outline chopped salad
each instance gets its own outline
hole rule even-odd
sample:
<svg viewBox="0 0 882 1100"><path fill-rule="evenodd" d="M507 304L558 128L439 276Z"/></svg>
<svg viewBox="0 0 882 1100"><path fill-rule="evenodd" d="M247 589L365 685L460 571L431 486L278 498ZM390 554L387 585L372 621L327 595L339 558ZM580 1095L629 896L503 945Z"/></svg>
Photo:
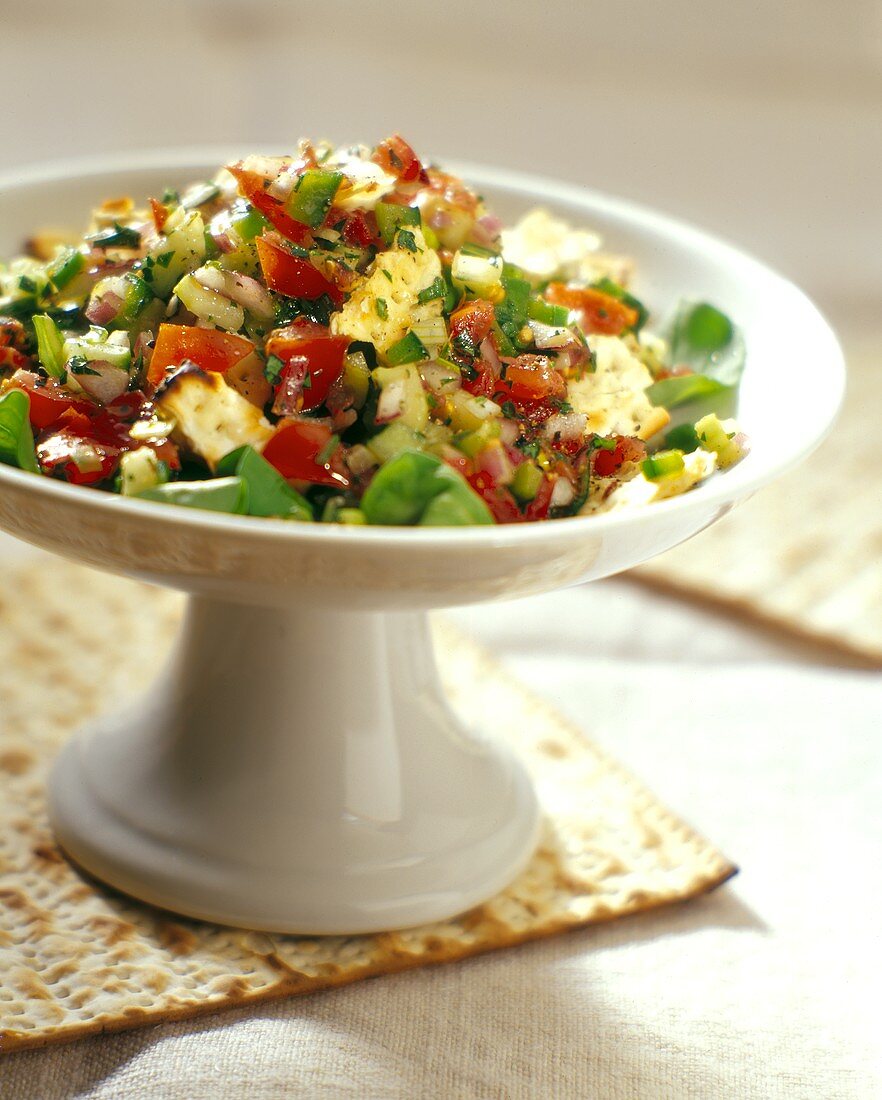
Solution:
<svg viewBox="0 0 882 1100"><path fill-rule="evenodd" d="M72 483L166 504L306 522L438 526L518 523L635 507L686 491L745 454L745 440L727 414L732 409L745 354L737 326L710 302L684 301L663 327L651 332L648 307L631 292L631 261L603 251L599 237L537 209L507 229L464 181L424 161L396 134L373 149L301 142L295 156L249 156L220 170L214 179L152 197L142 210L129 198L111 198L96 209L85 237L69 241L44 232L29 242L28 254L0 267L0 462Z"/></svg>

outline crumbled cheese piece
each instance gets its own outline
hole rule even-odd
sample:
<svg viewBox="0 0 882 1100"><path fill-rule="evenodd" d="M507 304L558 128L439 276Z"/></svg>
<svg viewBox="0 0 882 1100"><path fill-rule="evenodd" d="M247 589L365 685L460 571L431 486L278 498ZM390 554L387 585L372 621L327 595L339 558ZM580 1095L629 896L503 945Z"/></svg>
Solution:
<svg viewBox="0 0 882 1100"><path fill-rule="evenodd" d="M594 334L587 338L596 359L596 370L570 382L568 400L575 410L588 416L586 431L604 435L619 434L648 439L668 423L669 415L665 409L652 405L644 391L654 381L647 368L618 337Z"/></svg>
<svg viewBox="0 0 882 1100"><path fill-rule="evenodd" d="M346 177L334 198L334 205L348 213L359 209L372 210L378 201L395 188L398 182L395 177L387 173L378 165L369 159L369 151L364 146L338 150L323 163L323 167L343 172Z"/></svg>
<svg viewBox="0 0 882 1100"><path fill-rule="evenodd" d="M411 251L397 244L394 248L379 253L366 278L359 284L343 307L331 320L332 332L347 336L352 340L371 342L381 355L417 323L441 314L442 302L439 298L423 304L418 303L418 293L432 284L443 273L437 252L427 247L419 227L407 226L413 236L417 251ZM376 308L379 300L385 301L385 310Z"/></svg>
<svg viewBox="0 0 882 1100"><path fill-rule="evenodd" d="M601 253L602 238L590 230L577 230L540 207L525 215L513 228L502 230L503 253L507 261L516 265L538 280L556 279L581 283L592 283L605 277L624 285L630 280L633 264L628 258Z"/></svg>
<svg viewBox="0 0 882 1100"><path fill-rule="evenodd" d="M155 405L161 413L174 419L173 437L204 459L212 470L227 453L247 443L260 452L275 430L257 408L225 381L221 373L185 368L169 379L155 399Z"/></svg>
<svg viewBox="0 0 882 1100"><path fill-rule="evenodd" d="M582 512L607 512L626 508L631 509L684 493L713 473L716 467L716 455L700 448L684 456L684 468L676 473L666 475L654 480L647 479L642 472L622 484L601 501L591 501Z"/></svg>

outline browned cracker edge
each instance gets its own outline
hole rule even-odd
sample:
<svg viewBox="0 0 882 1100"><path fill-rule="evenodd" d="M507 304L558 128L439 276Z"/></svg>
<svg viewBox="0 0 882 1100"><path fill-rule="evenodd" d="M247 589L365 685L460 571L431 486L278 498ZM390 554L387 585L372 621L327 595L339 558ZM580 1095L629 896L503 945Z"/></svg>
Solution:
<svg viewBox="0 0 882 1100"><path fill-rule="evenodd" d="M621 576L624 581L686 600L695 607L718 612L722 608L744 623L765 629L785 640L795 640L808 646L822 656L838 655L857 668L875 670L882 668L882 651L850 642L832 632L823 631L803 625L794 617L765 610L749 597L710 592L702 586L664 575L653 567L651 571L645 572L640 567Z"/></svg>
<svg viewBox="0 0 882 1100"><path fill-rule="evenodd" d="M323 978L311 978L291 969L280 959L272 955L264 956L271 964L286 973L275 986L248 994L225 994L218 1001L157 1012L134 1007L124 1011L124 1017L102 1022L100 1016L89 1024L60 1028L54 1034L34 1036L12 1030L0 1031L0 1055L66 1043L102 1034L108 1034L208 1015L252 1004L274 1001L287 997L321 992L367 979L461 960L605 922L594 919L587 921L560 919L547 926L521 934L502 935L493 943L488 942L449 951L430 947L417 955L399 950L394 960ZM636 901L614 915L631 916L687 901L711 892L737 874L739 868L728 862L719 873L699 883L690 891L675 898L655 898L647 903Z"/></svg>

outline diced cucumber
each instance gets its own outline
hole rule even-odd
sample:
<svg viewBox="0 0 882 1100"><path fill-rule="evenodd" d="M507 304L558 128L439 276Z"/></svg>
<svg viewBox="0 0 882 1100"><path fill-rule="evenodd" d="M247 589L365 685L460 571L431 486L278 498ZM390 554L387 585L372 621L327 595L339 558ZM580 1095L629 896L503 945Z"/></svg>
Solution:
<svg viewBox="0 0 882 1100"><path fill-rule="evenodd" d="M126 496L135 496L166 482L168 478L167 466L158 459L154 450L150 447L144 446L123 454L120 460L120 493Z"/></svg>
<svg viewBox="0 0 882 1100"><path fill-rule="evenodd" d="M421 440L417 433L399 419L385 428L366 442L366 447L381 464L386 462L402 451L410 449L421 449Z"/></svg>
<svg viewBox="0 0 882 1100"><path fill-rule="evenodd" d="M236 332L244 325L245 315L242 306L219 294L202 286L193 274L187 274L175 285L174 292L185 306L199 318L228 332Z"/></svg>
<svg viewBox="0 0 882 1100"><path fill-rule="evenodd" d="M68 336L63 345L63 353L66 362L79 358L89 361L106 362L115 367L128 371L131 365L131 354L128 335L124 332L108 333L106 329L93 325L87 334Z"/></svg>
<svg viewBox="0 0 882 1100"><path fill-rule="evenodd" d="M370 385L371 372L363 352L355 351L347 354L344 359L343 376L343 382L346 388L353 397L353 406L359 410L364 404L368 394Z"/></svg>
<svg viewBox="0 0 882 1100"><path fill-rule="evenodd" d="M206 254L204 221L198 211L187 212L180 206L166 221L166 235L151 251L143 266L144 277L157 295L166 298L183 276L201 266Z"/></svg>
<svg viewBox="0 0 882 1100"><path fill-rule="evenodd" d="M533 499L541 486L544 475L537 465L529 461L525 461L517 467L509 487L511 491L520 502L527 502Z"/></svg>
<svg viewBox="0 0 882 1100"><path fill-rule="evenodd" d="M695 433L702 446L716 454L719 468L725 468L732 465L743 457L745 452L737 440L737 432L727 430L727 426L714 414L709 414L698 421L695 426Z"/></svg>
<svg viewBox="0 0 882 1100"><path fill-rule="evenodd" d="M400 383L403 387L403 398L400 422L417 432L423 431L428 424L429 416L428 401L418 369L410 363L406 365L376 368L372 373L374 381L382 390L393 383Z"/></svg>
<svg viewBox="0 0 882 1100"><path fill-rule="evenodd" d="M456 446L470 457L474 457L492 441L498 439L500 435L500 423L498 419L487 419L482 422L478 428L461 434L456 439Z"/></svg>
<svg viewBox="0 0 882 1100"><path fill-rule="evenodd" d="M452 257L451 276L455 285L479 298L485 298L493 295L502 282L503 261L501 256L491 254L485 255L472 255L461 249Z"/></svg>
<svg viewBox="0 0 882 1100"><path fill-rule="evenodd" d="M501 407L488 398L477 395L473 395L463 390L459 390L450 395L450 420L452 428L456 431L467 432L479 429L486 421L503 416Z"/></svg>
<svg viewBox="0 0 882 1100"><path fill-rule="evenodd" d="M653 481L682 472L685 467L683 451L677 450L659 451L642 462L642 472L647 479Z"/></svg>

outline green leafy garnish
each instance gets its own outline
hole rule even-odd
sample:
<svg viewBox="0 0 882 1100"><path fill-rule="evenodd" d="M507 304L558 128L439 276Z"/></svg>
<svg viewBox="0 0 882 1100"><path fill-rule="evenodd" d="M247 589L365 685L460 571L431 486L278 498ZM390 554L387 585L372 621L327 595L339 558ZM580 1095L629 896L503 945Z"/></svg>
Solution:
<svg viewBox="0 0 882 1100"><path fill-rule="evenodd" d="M29 419L30 400L28 394L18 389L11 389L0 398L0 462L34 473L40 473L35 455L33 435Z"/></svg>

